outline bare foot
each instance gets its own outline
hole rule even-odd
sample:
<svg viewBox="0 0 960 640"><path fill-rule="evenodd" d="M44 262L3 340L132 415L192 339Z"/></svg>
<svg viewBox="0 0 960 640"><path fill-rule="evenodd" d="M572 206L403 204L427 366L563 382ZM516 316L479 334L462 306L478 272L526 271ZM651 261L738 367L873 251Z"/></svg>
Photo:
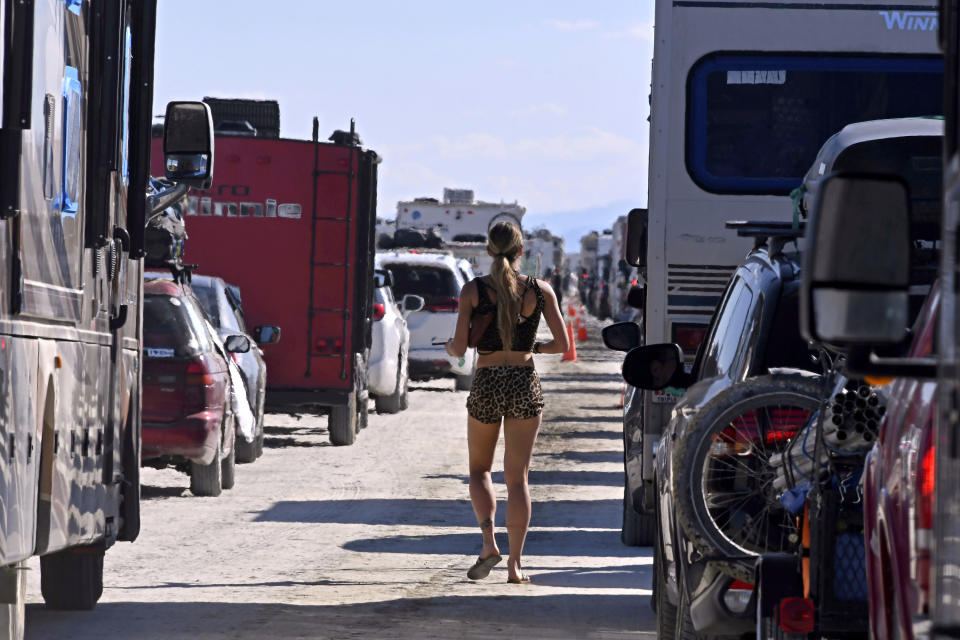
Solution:
<svg viewBox="0 0 960 640"><path fill-rule="evenodd" d="M521 581L526 577L522 569L519 559L515 560L511 558L508 561L508 580L513 581Z"/></svg>

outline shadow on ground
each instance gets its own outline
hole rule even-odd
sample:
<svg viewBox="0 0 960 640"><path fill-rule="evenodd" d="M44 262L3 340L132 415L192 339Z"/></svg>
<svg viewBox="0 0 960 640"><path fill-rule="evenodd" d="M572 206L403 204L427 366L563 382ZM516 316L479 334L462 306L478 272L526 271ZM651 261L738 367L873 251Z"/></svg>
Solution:
<svg viewBox="0 0 960 640"><path fill-rule="evenodd" d="M325 523L375 525L405 525L459 527L476 527L477 523L469 500L415 499L367 499L363 500L284 501L274 503L270 508L255 515L254 520L258 522ZM610 528L619 530L622 506L621 499L582 501L571 500L537 501L533 503L533 527L546 527ZM496 526L503 526L504 512L502 505L497 514Z"/></svg>
<svg viewBox="0 0 960 640"><path fill-rule="evenodd" d="M494 637L547 639L562 638L617 638L638 637L631 632L654 625L648 596L624 595L544 594L531 595L527 586L510 586L510 595L446 596L431 598L412 598L344 605L299 605L289 604L198 602L103 602L92 612L66 612L49 610L40 605L27 606L27 640L55 638L66 625L72 629L71 640L82 640L118 637L133 640L184 638L203 640L215 638L269 638L283 640L297 638L350 638L369 637L370 630L379 630L372 635L399 640L460 638L475 640Z"/></svg>

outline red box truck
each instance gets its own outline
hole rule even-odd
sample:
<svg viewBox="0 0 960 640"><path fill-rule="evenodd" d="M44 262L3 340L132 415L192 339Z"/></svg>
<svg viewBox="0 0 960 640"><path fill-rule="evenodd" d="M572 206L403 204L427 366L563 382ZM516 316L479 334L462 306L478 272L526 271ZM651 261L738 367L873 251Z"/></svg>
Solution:
<svg viewBox="0 0 960 640"><path fill-rule="evenodd" d="M189 236L184 253L185 261L196 264L198 273L219 276L241 289L245 319L262 345L268 370L266 404L272 409L319 409L329 411L330 441L336 445L353 444L357 431L365 424L368 399L366 384L366 355L370 345L378 154L361 148L352 123L349 132L337 131L328 142L320 142L315 118L312 141L243 135L217 135L214 163L218 170L209 190L192 190L188 197L186 226ZM162 171L162 151L156 139L153 152L154 170Z"/></svg>

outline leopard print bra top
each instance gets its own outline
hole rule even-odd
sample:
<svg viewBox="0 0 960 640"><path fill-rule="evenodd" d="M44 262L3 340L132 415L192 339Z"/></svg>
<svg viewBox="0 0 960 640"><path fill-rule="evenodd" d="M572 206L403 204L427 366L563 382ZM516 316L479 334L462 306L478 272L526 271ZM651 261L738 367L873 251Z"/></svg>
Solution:
<svg viewBox="0 0 960 640"><path fill-rule="evenodd" d="M526 287L521 295L521 301L530 288L534 289L536 296L536 305L532 313L528 317L518 313L517 324L515 328L512 349L513 351L528 352L532 351L544 306L544 297L536 279L527 276ZM496 315L494 320L488 325L477 346L478 354L485 355L498 351L504 350L497 323ZM487 291L487 286L481 277L474 278L478 285L479 303L476 309L476 313L496 313L497 304L491 301Z"/></svg>

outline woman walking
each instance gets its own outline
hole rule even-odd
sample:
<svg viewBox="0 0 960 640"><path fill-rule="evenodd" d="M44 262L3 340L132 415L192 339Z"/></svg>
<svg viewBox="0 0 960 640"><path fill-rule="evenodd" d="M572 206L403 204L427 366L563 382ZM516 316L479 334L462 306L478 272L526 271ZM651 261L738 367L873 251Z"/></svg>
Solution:
<svg viewBox="0 0 960 640"><path fill-rule="evenodd" d="M531 514L528 474L533 448L540 425L543 400L539 377L534 367L533 354L559 354L567 351L568 343L556 296L549 284L518 273L515 268L522 253L522 235L518 227L508 222L499 222L489 229L487 252L494 258L490 274L467 283L461 291L458 321L454 337L446 344L447 353L462 358L470 342L475 342L478 354L476 373L467 403L468 414L469 484L470 497L483 538L481 553L467 575L474 580L485 578L502 559L494 535L496 498L490 473L502 420L505 440L504 475L507 492L506 524L509 542L508 583L530 582L522 569L521 556ZM541 316L545 319L554 339L544 343L534 341Z"/></svg>

